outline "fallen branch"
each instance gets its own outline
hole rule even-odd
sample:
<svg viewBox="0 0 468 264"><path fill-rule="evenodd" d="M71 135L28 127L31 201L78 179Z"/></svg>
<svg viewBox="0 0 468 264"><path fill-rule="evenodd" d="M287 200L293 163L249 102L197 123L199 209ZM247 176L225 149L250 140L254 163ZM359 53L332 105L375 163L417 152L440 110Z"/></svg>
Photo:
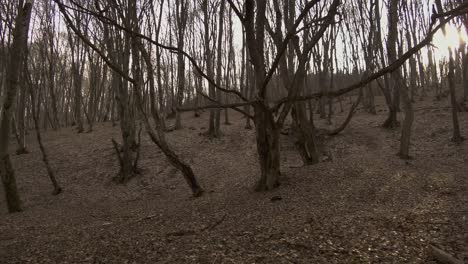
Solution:
<svg viewBox="0 0 468 264"><path fill-rule="evenodd" d="M433 245L430 245L429 248L429 254L436 260L440 263L445 264L463 264L463 261L458 259L458 258L453 257L452 255Z"/></svg>
<svg viewBox="0 0 468 264"><path fill-rule="evenodd" d="M212 224L198 230L181 230L173 232L170 232L166 234L166 237L175 236L196 235L194 234L207 231L211 231L212 230L221 224L225 219L227 215L225 213L219 220Z"/></svg>
<svg viewBox="0 0 468 264"><path fill-rule="evenodd" d="M225 220L226 216L226 214L224 214L223 217L211 225L208 226L200 230L200 231L204 232L202 231L210 231L217 227L219 225Z"/></svg>
<svg viewBox="0 0 468 264"><path fill-rule="evenodd" d="M181 230L179 231L171 232L166 234L166 237L174 236L178 236L193 235L197 233L193 230Z"/></svg>
<svg viewBox="0 0 468 264"><path fill-rule="evenodd" d="M152 214L154 215L149 215L139 219L136 221L134 222L141 222L143 221L152 219L158 216L157 214Z"/></svg>

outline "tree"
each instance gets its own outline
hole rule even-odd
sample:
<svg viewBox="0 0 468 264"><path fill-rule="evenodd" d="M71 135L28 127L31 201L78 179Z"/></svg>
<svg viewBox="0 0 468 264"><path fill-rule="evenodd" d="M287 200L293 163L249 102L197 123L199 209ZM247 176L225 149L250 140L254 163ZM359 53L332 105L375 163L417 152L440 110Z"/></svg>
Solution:
<svg viewBox="0 0 468 264"><path fill-rule="evenodd" d="M15 27L13 37L12 49L9 58L9 66L6 71L6 97L3 106L0 125L0 174L5 191L8 210L10 213L22 211L20 198L17 190L15 172L10 159L8 146L9 142L10 128L13 105L17 92L21 67L25 52L27 48L27 43L32 6L33 2L28 0L19 8L15 23Z"/></svg>
<svg viewBox="0 0 468 264"><path fill-rule="evenodd" d="M185 0L175 0L176 14L177 36L177 48L184 51L185 41L185 34L187 26L188 8L188 2ZM185 87L186 84L185 79L185 63L183 54L178 53L177 56L177 82L178 86L177 93L177 108L181 107L183 103ZM180 114L179 111L176 111L175 129L179 129L182 127Z"/></svg>
<svg viewBox="0 0 468 264"><path fill-rule="evenodd" d="M236 12L243 24L246 34L246 41L250 56L254 69L255 88L257 101L253 104L254 112L254 119L258 154L261 171L260 179L257 184L256 190L271 190L279 185L280 165L279 132L287 116L294 104L292 101L287 101L275 119L275 113L279 110L276 108L270 108L269 103L266 98L266 91L268 83L273 73L281 62L285 60L282 57L287 48L289 41L293 41L295 50L298 46L298 38L293 38L296 29L304 17L308 12L317 2L313 1L307 3L296 20L288 30L286 36L281 40L282 44L278 50L269 72L266 68L265 49L266 1L259 0L255 1L251 0L246 0L244 4L245 14L243 17L238 10ZM296 68L297 70L292 77L288 89L288 98L299 96L301 91L300 86L304 81L306 74L306 65L312 49L323 36L328 27L333 23L340 1L334 0L330 6L327 14L313 36L297 55L298 61ZM232 8L236 8L232 1L229 2Z"/></svg>
<svg viewBox="0 0 468 264"><path fill-rule="evenodd" d="M260 0L244 0L242 10L232 0L228 0L230 11L237 15L245 32L245 57L242 61L240 88L231 88L229 77L237 74L222 69L224 60L230 65L230 52L222 51L225 30L223 2L200 1L194 8L193 13L196 17L199 9L202 23L189 27L193 34L185 34L184 43L187 39L200 49L191 48L189 53L176 43L174 48L172 36L173 27L166 27L159 36L161 14L156 20L155 10L135 12L142 2L135 1L125 5L96 1L101 7L84 6L72 1L66 1L71 6L64 6L60 0L53 0L60 4L64 18L71 9L94 17L91 21L92 34L86 34L86 28L74 28L73 32L88 46L92 48L113 71L111 81L116 93L123 139L120 160L133 160L133 153L125 152L135 134L134 123L151 110L157 128L164 126L165 107L175 112L210 109L210 136L216 136L216 113L221 109L230 108L243 114L249 120L254 121L261 175L257 185L257 190L269 190L279 185L280 165L279 133L288 118L292 116L298 137L298 148L306 163L313 163L317 158L315 154L313 112L307 118L306 103L318 99L329 106L328 114L331 119L333 98L346 94L376 81L382 87L390 112L386 125L393 127L397 125L396 115L398 111L400 96L406 111L405 97L402 90L409 71L404 69L404 77L400 69L411 57L429 44L432 37L446 22L438 17L452 19L456 13L435 14L425 37L409 46L404 41L405 35L398 40L397 19L392 18L388 40L387 55L382 44L382 35L386 33L380 24L380 1L375 1L373 11L370 5L362 5L362 13L367 14L367 18L354 17L356 24L365 20L367 33L344 32L338 15L342 4L340 0L296 2L292 0L271 2ZM358 40L351 47L352 53L370 53L371 46L377 45L378 54L367 56L368 64L365 69L361 61L353 58L353 69L349 69L349 55L345 61L346 70L341 69L337 59L335 43L339 34L347 35L343 39ZM180 71L172 61L177 56L177 61L190 62L195 74L197 96L204 97L206 105L200 105L194 109L183 107L176 110L177 105L189 105L191 97L192 76L190 67ZM154 140L176 167L180 164L162 143L163 135L156 131ZM323 74L322 86L315 91L311 88L310 75L318 73L318 68ZM345 75L346 71L350 80L360 79L339 89L335 88L340 74ZM286 96L272 92L277 80L284 86ZM153 114L155 92L157 85L160 116ZM175 10L161 11L164 2L160 1L160 11L169 21ZM173 84L182 82L182 76L187 87L174 90ZM81 26L75 21L67 19L68 27ZM176 102L175 90L183 98L180 104ZM230 103L222 102L223 95L230 95ZM153 30L146 25L156 25L156 38ZM310 65L312 55L319 64ZM156 69L153 73L154 56L156 56ZM154 1L143 3L154 7ZM192 187L197 186L194 181L188 180ZM253 114L240 108L253 109ZM398 4L389 3L395 7L398 13ZM355 112L354 103L349 115ZM381 76L385 82L383 86L380 82ZM409 50L403 52L406 44ZM365 97L372 97L368 91ZM269 95L280 96L275 99ZM104 40L105 45L98 44ZM155 75L157 82L152 81ZM146 128L150 136L151 130Z"/></svg>
<svg viewBox="0 0 468 264"><path fill-rule="evenodd" d="M412 124L414 117L414 113L412 108L412 104L408 93L408 89L403 81L400 70L394 70L391 75L395 90L398 90L401 94L404 106L405 112L405 117L402 129L401 137L400 142L400 149L398 155L404 159L408 159L409 157L410 140ZM388 59L390 63L391 63L397 60L398 27L399 9L400 0L391 0L389 3L388 15L389 27L389 33L387 43L388 55Z"/></svg>

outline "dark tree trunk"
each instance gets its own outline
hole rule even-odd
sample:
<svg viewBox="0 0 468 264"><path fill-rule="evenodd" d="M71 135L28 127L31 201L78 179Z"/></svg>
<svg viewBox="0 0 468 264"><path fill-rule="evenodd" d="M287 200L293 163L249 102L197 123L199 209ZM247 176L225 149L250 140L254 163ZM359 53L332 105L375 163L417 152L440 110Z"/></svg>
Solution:
<svg viewBox="0 0 468 264"><path fill-rule="evenodd" d="M255 112L254 119L256 135L257 149L261 172L261 176L256 186L256 191L266 191L271 190L278 186L279 186L280 166L280 153L279 136L280 128L276 127L273 115L269 110L265 109L265 106L256 104L254 107Z"/></svg>
<svg viewBox="0 0 468 264"><path fill-rule="evenodd" d="M463 94L463 98L465 102L468 100L468 57L465 50L464 50L462 54L463 68L463 89L464 93Z"/></svg>
<svg viewBox="0 0 468 264"><path fill-rule="evenodd" d="M25 137L26 133L25 120L25 114L27 98L26 95L26 89L23 81L20 85L20 95L18 107L17 122L18 143L18 147L16 151L16 154L20 155L29 153L26 147L26 142Z"/></svg>
<svg viewBox="0 0 468 264"><path fill-rule="evenodd" d="M459 122L458 117L458 108L457 106L458 104L456 99L455 78L454 74L455 68L453 57L451 50L448 52L450 53L449 64L449 69L448 78L450 93L451 104L452 112L453 132L453 136L451 140L456 143L461 143L464 139L461 135Z"/></svg>
<svg viewBox="0 0 468 264"><path fill-rule="evenodd" d="M203 193L203 189L200 187L191 167L180 158L177 155L169 146L165 138L164 131L161 125L161 119L154 100L150 104L151 112L156 125L156 133L153 131L146 113L144 112L143 101L141 94L141 70L139 64L134 64L133 71L134 76L137 76L136 80L133 85L137 108L141 115L147 132L150 138L159 148L163 152L170 163L182 173L192 191L193 197L200 197ZM150 78L153 79L154 74L151 59L149 54L139 42L136 38L132 38L132 58L135 62L139 60L139 51L141 52L146 64ZM150 88L151 97L154 96L154 87ZM151 87L154 85L154 80L150 82Z"/></svg>
<svg viewBox="0 0 468 264"><path fill-rule="evenodd" d="M188 12L186 0L176 0L176 18L178 34L177 35L177 45L178 49L183 50L185 42L184 41L185 33L186 29ZM185 65L184 58L183 54L179 53L177 55L177 82L178 86L177 93L177 107L182 107L184 95L185 85ZM175 126L174 129L181 129L182 127L180 112L176 110Z"/></svg>
<svg viewBox="0 0 468 264"><path fill-rule="evenodd" d="M408 87L404 83L400 83L400 91L403 103L404 110L405 114L405 117L403 121L400 142L400 149L398 155L403 159L409 159L410 157L409 153L412 125L414 118L414 113L412 103L408 91Z"/></svg>
<svg viewBox="0 0 468 264"><path fill-rule="evenodd" d="M393 100L394 104L394 110L399 110L400 94L404 105L405 115L401 134L399 156L404 159L409 159L409 152L411 135L411 131L414 115L408 89L403 81L403 78L400 70L396 70L391 73L394 86L394 96ZM388 58L389 62L392 63L397 60L398 27L399 23L399 9L398 9L400 0L391 0L389 3L389 9L388 13L389 21L389 30L387 46ZM402 47L400 45L399 51L401 52Z"/></svg>
<svg viewBox="0 0 468 264"><path fill-rule="evenodd" d="M297 135L296 146L303 161L304 165L310 165L315 164L319 162L319 156L316 141L315 129L311 123L307 119L304 103L296 103L292 110L292 114L294 125L294 130Z"/></svg>
<svg viewBox="0 0 468 264"><path fill-rule="evenodd" d="M17 189L15 173L11 163L8 146L9 146L10 128L13 106L17 92L22 61L27 48L27 42L32 5L29 1L20 7L15 23L15 27L13 35L13 41L9 57L9 66L6 71L6 97L3 106L0 125L0 174L5 192L8 210L10 213L22 211L21 202Z"/></svg>
<svg viewBox="0 0 468 264"><path fill-rule="evenodd" d="M385 121L382 126L385 128L390 128L390 129L398 127L399 125L397 118L397 109L394 108L394 104L392 99L391 86L392 81L388 75L384 75L384 86L382 90L388 109L388 115ZM380 9L380 1L376 1L375 12L376 30L377 28L375 46L376 44L380 55L381 64L385 66L385 57L383 45L382 34L381 20Z"/></svg>

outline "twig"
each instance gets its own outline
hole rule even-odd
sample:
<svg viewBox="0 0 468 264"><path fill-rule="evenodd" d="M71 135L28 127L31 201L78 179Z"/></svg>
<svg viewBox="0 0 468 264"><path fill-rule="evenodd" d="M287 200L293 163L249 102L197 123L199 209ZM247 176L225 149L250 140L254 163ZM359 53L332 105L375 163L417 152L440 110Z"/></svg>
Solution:
<svg viewBox="0 0 468 264"><path fill-rule="evenodd" d="M181 230L173 232L170 232L166 234L166 237L173 236L177 236L194 235L197 233L199 233L212 230L221 224L225 219L227 215L225 214L224 213L223 217L214 223L198 230Z"/></svg>
<svg viewBox="0 0 468 264"><path fill-rule="evenodd" d="M200 231L204 232L202 231L210 231L217 227L219 225L225 220L226 216L226 214L224 214L223 217L211 225L208 226L200 230Z"/></svg>
<svg viewBox="0 0 468 264"><path fill-rule="evenodd" d="M452 255L433 245L430 245L429 248L429 254L436 260L440 263L445 264L463 264L463 261L459 260L459 259L452 256Z"/></svg>
<svg viewBox="0 0 468 264"><path fill-rule="evenodd" d="M112 138L111 140L112 142L117 155L121 169L123 166L123 161L121 155L120 156L120 151L119 144Z"/></svg>

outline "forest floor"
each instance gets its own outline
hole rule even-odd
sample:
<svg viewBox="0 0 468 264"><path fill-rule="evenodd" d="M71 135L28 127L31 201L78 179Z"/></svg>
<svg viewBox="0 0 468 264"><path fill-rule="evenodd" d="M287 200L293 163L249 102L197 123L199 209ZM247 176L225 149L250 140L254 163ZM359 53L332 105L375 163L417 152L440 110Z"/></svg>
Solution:
<svg viewBox="0 0 468 264"><path fill-rule="evenodd" d="M181 174L171 167L162 154L146 135L142 137L141 174L123 186L111 181L119 169L110 138L119 139L119 129L108 123L96 124L93 133L79 135L71 128L45 132L43 136L51 161L64 192L58 196L51 196L52 188L41 160L41 156L32 131L27 138L31 154L12 157L25 212L7 215L3 191L0 189L0 263L435 263L428 252L429 245L433 244L468 263L468 141L460 145L451 144L451 116L447 101L434 101L428 98L423 102L417 102L411 150L414 160L405 161L396 156L399 145L400 130L386 130L380 127L386 116L385 106L379 103L377 116L359 111L346 129L338 136L324 139L327 157L318 165L303 167L290 138L282 136L282 185L274 191L262 193L253 192L253 187L259 173L253 130L244 130L245 119L230 110L232 126L222 126L224 137L211 141L203 135L207 127L208 112L195 119L190 112L183 116L184 129L167 134L170 143L179 155L191 164L205 192L201 198L193 198ZM460 113L462 133L468 137L468 113ZM346 113L340 113L330 128L338 125ZM325 120L316 120L319 127L327 128Z"/></svg>

